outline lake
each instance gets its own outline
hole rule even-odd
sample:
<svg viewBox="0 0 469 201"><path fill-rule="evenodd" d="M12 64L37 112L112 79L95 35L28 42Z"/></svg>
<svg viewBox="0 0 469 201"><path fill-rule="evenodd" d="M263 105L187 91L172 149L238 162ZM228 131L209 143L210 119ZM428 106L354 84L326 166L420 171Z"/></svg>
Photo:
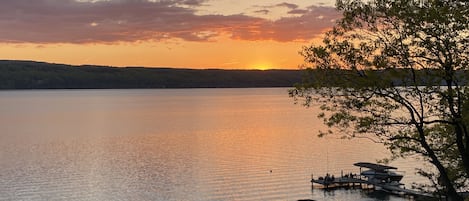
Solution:
<svg viewBox="0 0 469 201"><path fill-rule="evenodd" d="M159 200L164 201L195 200L292 200L305 199L328 200L404 200L408 199L377 193L367 193L357 190L324 191L311 188L311 174L322 175L327 172L339 175L341 170L348 172L359 172L353 163L361 161L372 162L390 155L383 146L365 139L343 140L333 136L317 138L318 130L324 128L321 121L315 118L319 110L314 107L307 109L293 103L289 97L286 88L257 88L253 89L170 89L126 90L60 90L0 91L0 200ZM414 181L423 180L414 174L414 168L423 166L423 162L415 160L399 160L390 164L405 172L404 182L408 187Z"/></svg>

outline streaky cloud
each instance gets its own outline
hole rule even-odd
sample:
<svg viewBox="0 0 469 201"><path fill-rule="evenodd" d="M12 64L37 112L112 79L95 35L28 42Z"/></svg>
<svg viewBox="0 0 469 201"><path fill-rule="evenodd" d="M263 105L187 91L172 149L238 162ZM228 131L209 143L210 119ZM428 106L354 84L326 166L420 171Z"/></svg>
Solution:
<svg viewBox="0 0 469 201"><path fill-rule="evenodd" d="M283 3L278 5L290 8L293 14L300 14L301 16L289 16L276 20L270 20L244 14L232 15L197 15L197 8L204 6L205 0L167 0L161 1L139 0L86 1L68 0L16 0L14 1L4 1L0 7L0 43L37 43L41 44L56 43L71 43L75 44L92 43L107 43L145 41L147 40L158 41L173 39L179 39L187 41L214 41L220 36L228 36L233 39L244 40L271 40L285 42L311 39L320 34L326 29L332 26L332 20L339 18L339 14L333 7L324 7L312 6L305 10L298 9L294 4ZM255 12L267 14L268 10Z"/></svg>
<svg viewBox="0 0 469 201"><path fill-rule="evenodd" d="M282 3L276 4L277 7L285 7L291 9L297 9L299 6L295 4L291 3L284 2Z"/></svg>
<svg viewBox="0 0 469 201"><path fill-rule="evenodd" d="M262 10L258 10L254 11L254 13L263 14L265 15L270 13L270 10L266 9L260 9Z"/></svg>
<svg viewBox="0 0 469 201"><path fill-rule="evenodd" d="M303 9L294 9L289 11L288 10L288 14L306 14L310 11L309 10Z"/></svg>

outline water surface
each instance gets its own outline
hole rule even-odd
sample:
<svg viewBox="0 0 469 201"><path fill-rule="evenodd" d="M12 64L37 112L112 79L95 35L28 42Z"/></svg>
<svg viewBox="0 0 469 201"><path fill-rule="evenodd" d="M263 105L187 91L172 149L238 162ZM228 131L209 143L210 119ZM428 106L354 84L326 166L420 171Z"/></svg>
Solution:
<svg viewBox="0 0 469 201"><path fill-rule="evenodd" d="M205 89L149 90L48 90L26 91L0 91L0 100L0 200L191 200L292 200L305 199L328 200L405 200L398 197L376 193L365 193L359 190L342 190L327 192L317 189L312 190L310 181L312 173L319 175L327 172L340 174L340 170L358 172L352 164L359 161L374 162L389 155L382 146L363 139L341 140L333 137L317 138L317 131L323 127L321 122L316 119L317 108L306 109L294 104L288 97L286 88L265 88L261 89ZM407 172L403 182L407 184L419 179L411 172L422 163L415 161L398 161L392 164Z"/></svg>

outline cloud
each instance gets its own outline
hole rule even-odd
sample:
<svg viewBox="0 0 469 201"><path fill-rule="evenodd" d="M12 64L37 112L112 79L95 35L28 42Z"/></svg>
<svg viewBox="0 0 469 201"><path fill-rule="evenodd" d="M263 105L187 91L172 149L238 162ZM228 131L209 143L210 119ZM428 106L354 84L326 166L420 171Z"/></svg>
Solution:
<svg viewBox="0 0 469 201"><path fill-rule="evenodd" d="M7 43L97 43L130 42L150 40L158 41L177 38L188 41L214 41L218 36L226 35L234 39L245 40L266 40L285 41L308 40L321 33L327 28L332 26L331 20L338 18L338 13L332 7L310 7L306 10L299 12L300 16L282 18L274 21L242 14L234 15L196 15L197 8L204 5L205 0L103 0L99 1L71 0L12 0L10 1L3 1L0 7L0 42ZM290 8L295 7L292 12L298 7L293 4L283 3L278 5Z"/></svg>
<svg viewBox="0 0 469 201"><path fill-rule="evenodd" d="M290 14L306 14L310 11L309 10L303 9L295 9L291 10L287 13Z"/></svg>
<svg viewBox="0 0 469 201"><path fill-rule="evenodd" d="M192 6L198 6L203 5L204 2L206 2L206 0L185 0L181 1L178 3Z"/></svg>
<svg viewBox="0 0 469 201"><path fill-rule="evenodd" d="M263 14L265 15L270 13L270 10L264 9L260 9L262 10L258 10L254 11L254 13Z"/></svg>
<svg viewBox="0 0 469 201"><path fill-rule="evenodd" d="M324 31L332 27L334 21L340 17L340 15L334 8L328 7L319 7L313 6L308 8L308 12L300 16L294 17L284 17L278 20L260 23L255 26L247 27L233 31L233 38L247 40L273 40L282 42L295 41L302 41L311 39L320 34L324 33Z"/></svg>
<svg viewBox="0 0 469 201"><path fill-rule="evenodd" d="M291 9L297 9L299 6L295 4L284 2L282 3L276 4L277 7L285 7Z"/></svg>

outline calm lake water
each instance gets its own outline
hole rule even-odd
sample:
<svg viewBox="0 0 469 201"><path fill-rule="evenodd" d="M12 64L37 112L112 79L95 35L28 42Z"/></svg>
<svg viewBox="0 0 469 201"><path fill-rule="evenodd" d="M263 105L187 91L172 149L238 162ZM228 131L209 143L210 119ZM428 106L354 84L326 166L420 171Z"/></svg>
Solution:
<svg viewBox="0 0 469 201"><path fill-rule="evenodd" d="M365 193L359 190L341 190L327 192L311 188L311 174L320 175L330 172L339 175L341 170L359 172L352 164L359 161L374 162L389 155L382 145L365 140L341 140L333 137L317 138L317 132L324 126L315 117L318 111L315 107L307 109L295 104L288 96L286 88L265 88L261 89L188 89L166 90L49 90L27 91L0 91L0 200L160 200L164 201L195 200L290 200L306 199L327 200L402 200L406 199L378 193ZM423 166L421 161L401 160L391 164L406 172L403 182L407 184L420 179L414 173L414 168Z"/></svg>

